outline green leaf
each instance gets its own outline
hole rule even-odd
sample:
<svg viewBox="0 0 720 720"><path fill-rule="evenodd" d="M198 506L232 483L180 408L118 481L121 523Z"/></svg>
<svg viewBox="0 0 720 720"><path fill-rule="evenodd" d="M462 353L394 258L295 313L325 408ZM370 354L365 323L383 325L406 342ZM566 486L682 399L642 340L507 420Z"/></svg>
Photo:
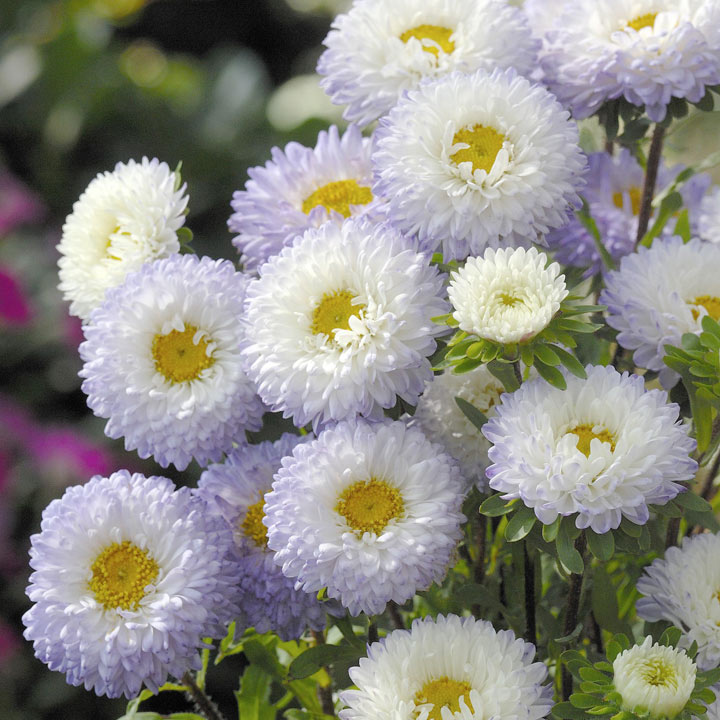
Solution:
<svg viewBox="0 0 720 720"><path fill-rule="evenodd" d="M599 534L590 529L586 529L586 535L588 548L593 555L598 559L602 561L607 561L613 556L614 550L614 539L611 530L605 533Z"/></svg>
<svg viewBox="0 0 720 720"><path fill-rule="evenodd" d="M472 371L484 363L478 359L466 359L453 367L453 373L460 374Z"/></svg>
<svg viewBox="0 0 720 720"><path fill-rule="evenodd" d="M592 667L587 667L579 669L579 674L582 680L601 683L606 683L610 681L611 677L604 673Z"/></svg>
<svg viewBox="0 0 720 720"><path fill-rule="evenodd" d="M587 375L583 366L576 357L562 348L552 345L552 349L559 358L561 363L574 375L582 379L586 379Z"/></svg>
<svg viewBox="0 0 720 720"><path fill-rule="evenodd" d="M534 355L542 362L550 366L555 366L559 365L561 361L559 355L549 346L538 342L533 348Z"/></svg>
<svg viewBox="0 0 720 720"><path fill-rule="evenodd" d="M585 720L586 714L584 710L574 707L570 702L562 702L554 705L552 709L552 714L556 717L562 720Z"/></svg>
<svg viewBox="0 0 720 720"><path fill-rule="evenodd" d="M487 421L489 419L479 410L473 405L460 397L454 397L455 401L458 407L472 424L480 431L482 427Z"/></svg>
<svg viewBox="0 0 720 720"><path fill-rule="evenodd" d="M590 334L596 332L601 326L597 324L582 321L575 318L564 318L562 317L557 320L558 327L575 333L586 334Z"/></svg>
<svg viewBox="0 0 720 720"><path fill-rule="evenodd" d="M352 644L358 646L361 650L365 650L365 639L356 635L351 621L347 615L337 618L333 618L333 624L338 627L345 639Z"/></svg>
<svg viewBox="0 0 720 720"><path fill-rule="evenodd" d="M283 680L285 677L285 669L280 663L274 651L270 649L260 641L255 639L248 639L243 645L243 652L251 665L256 665L273 677Z"/></svg>
<svg viewBox="0 0 720 720"><path fill-rule="evenodd" d="M188 227L182 226L184 227L179 228L176 232L180 245L184 247L188 247L191 243L194 237L192 231Z"/></svg>
<svg viewBox="0 0 720 720"><path fill-rule="evenodd" d="M542 535L544 540L549 543L553 542L556 538L559 531L563 516L559 515L555 519L552 524L542 526Z"/></svg>
<svg viewBox="0 0 720 720"><path fill-rule="evenodd" d="M240 688L235 694L239 715L244 720L274 720L276 711L268 699L273 678L257 665L250 665L245 671L241 679Z"/></svg>
<svg viewBox="0 0 720 720"><path fill-rule="evenodd" d="M698 101L692 104L700 110L706 112L712 112L714 108L714 99L713 95L710 90L707 90L704 96Z"/></svg>
<svg viewBox="0 0 720 720"><path fill-rule="evenodd" d="M679 641L682 636L682 632L680 629L673 626L666 629L662 634L659 640L659 644L667 646L676 647Z"/></svg>
<svg viewBox="0 0 720 720"><path fill-rule="evenodd" d="M622 532L626 534L631 537L637 538L641 536L642 530L642 526L636 524L632 522L623 516L621 520L620 528Z"/></svg>
<svg viewBox="0 0 720 720"><path fill-rule="evenodd" d="M480 340L482 341L475 342L468 346L466 353L467 357L472 359L476 359L480 357L486 345L485 340Z"/></svg>
<svg viewBox="0 0 720 720"><path fill-rule="evenodd" d="M581 693L573 693L570 697L570 702L574 707L586 709L594 707L598 704L598 699L593 695L589 695Z"/></svg>
<svg viewBox="0 0 720 720"><path fill-rule="evenodd" d="M556 547L559 559L567 572L578 574L582 574L584 570L584 565L583 558L574 546L574 540L569 533L568 522L566 521L561 524L556 540Z"/></svg>
<svg viewBox="0 0 720 720"><path fill-rule="evenodd" d="M501 494L495 494L486 499L480 506L479 511L480 513L489 517L495 517L507 514L512 511L512 507L507 500L502 499Z"/></svg>
<svg viewBox="0 0 720 720"><path fill-rule="evenodd" d="M616 268L615 263L610 254L604 245L600 232L595 221L590 215L588 211L588 203L583 199L583 208L575 214L578 219L592 237L596 248L600 256L602 261L606 268L612 270Z"/></svg>
<svg viewBox="0 0 720 720"><path fill-rule="evenodd" d="M516 542L527 536L536 522L536 517L534 511L526 506L522 506L510 519L505 529L505 539L509 542Z"/></svg>
<svg viewBox="0 0 720 720"><path fill-rule="evenodd" d="M520 384L516 378L514 370L510 364L501 362L497 360L493 360L487 364L487 369L497 378L501 381L508 392L513 392L519 388Z"/></svg>
<svg viewBox="0 0 720 720"><path fill-rule="evenodd" d="M308 648L294 659L288 668L288 676L294 679L302 679L314 674L324 667L330 665L339 660L355 659L359 657L358 648L348 646L323 644Z"/></svg>
<svg viewBox="0 0 720 720"><path fill-rule="evenodd" d="M591 596L591 605L595 619L600 627L610 632L617 633L627 630L626 624L619 619L619 610L616 591L614 586L604 567L600 565L593 569L593 580Z"/></svg>
<svg viewBox="0 0 720 720"><path fill-rule="evenodd" d="M689 218L689 213L687 209L683 209L680 213L674 229L674 234L680 236L685 243L689 242L691 235L691 230Z"/></svg>
<svg viewBox="0 0 720 720"><path fill-rule="evenodd" d="M534 365L540 376L553 386L564 391L568 387L565 379L561 372L554 367L552 367L536 359Z"/></svg>
<svg viewBox="0 0 720 720"><path fill-rule="evenodd" d="M554 639L554 642L559 645L566 645L571 643L578 638L581 632L582 628L582 623L578 623L571 633L567 635Z"/></svg>
<svg viewBox="0 0 720 720"><path fill-rule="evenodd" d="M690 490L677 495L674 499L677 504L692 510L702 512L712 512L712 506L704 499Z"/></svg>
<svg viewBox="0 0 720 720"><path fill-rule="evenodd" d="M640 244L646 247L650 247L653 241L662 231L669 219L671 217L682 208L684 202L682 197L679 192L674 190L662 199L656 219L652 226L641 240ZM653 202L653 206L656 207L657 198Z"/></svg>

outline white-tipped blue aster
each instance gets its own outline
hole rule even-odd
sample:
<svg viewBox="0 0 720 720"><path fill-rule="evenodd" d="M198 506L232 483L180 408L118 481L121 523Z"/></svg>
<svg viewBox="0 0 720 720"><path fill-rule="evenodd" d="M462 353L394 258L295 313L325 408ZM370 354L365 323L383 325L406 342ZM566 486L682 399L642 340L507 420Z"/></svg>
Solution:
<svg viewBox="0 0 720 720"><path fill-rule="evenodd" d="M325 604L318 601L316 593L306 593L294 587L294 581L284 576L274 561L274 553L267 546L266 528L262 521L264 517L264 495L271 490L274 475L279 469L282 458L291 455L294 447L303 440L300 436L285 434L276 443L266 441L256 445L243 444L232 452L222 464L211 465L202 475L198 483L198 494L208 503L210 510L221 515L233 531L242 567L238 578L240 606L244 623L260 633L273 631L285 640L299 638L307 628L314 630L324 629L326 623Z"/></svg>
<svg viewBox="0 0 720 720"><path fill-rule="evenodd" d="M320 83L335 104L348 105L343 116L348 120L364 125L386 114L406 91L417 86L423 78L441 76L455 70L469 73L481 68L488 71L513 67L522 74L528 74L535 68L539 42L532 38L526 18L521 10L508 4L506 0L395 0L391 5L383 0L356 0L348 13L339 15L324 42L327 48L318 62L318 73L325 76Z"/></svg>
<svg viewBox="0 0 720 720"><path fill-rule="evenodd" d="M697 102L705 95L706 87L720 83L720 3L714 0L566 0L560 15L546 33L542 59L546 82L562 103L570 107L575 117L583 118L593 114L606 100L623 97L632 104L643 106L652 121L664 120L668 104L673 97Z"/></svg>
<svg viewBox="0 0 720 720"><path fill-rule="evenodd" d="M396 630L368 647L368 657L359 659L359 665L350 669L350 677L357 688L340 692L340 698L347 707L339 712L341 720L479 720L506 718L538 720L547 716L553 706L551 685L542 685L548 674L544 663L534 662L535 646L518 637L510 630L496 631L489 622L468 617L438 615L437 619L415 619L410 630Z"/></svg>
<svg viewBox="0 0 720 720"><path fill-rule="evenodd" d="M235 192L231 204L234 211L228 221L228 229L239 234L232 240L247 270L254 270L308 229L332 221L340 224L346 217L367 214L377 217L381 214L380 203L371 191L372 177L371 162L372 138L363 138L357 126L350 126L340 138L336 125L326 131L320 131L315 148L309 148L292 141L282 150L277 147L272 149L272 160L261 166L248 169L249 179L244 190Z"/></svg>
<svg viewBox="0 0 720 720"><path fill-rule="evenodd" d="M246 429L259 430L264 409L241 365L242 309L247 280L229 261L178 255L143 266L142 270L129 274L123 285L108 291L105 302L91 314L79 352L85 364L79 375L85 379L82 388L95 415L108 419L104 432L111 438L123 437L127 450L136 450L142 458L152 456L164 467L171 463L183 470L194 457L201 465L221 458Z"/></svg>
<svg viewBox="0 0 720 720"><path fill-rule="evenodd" d="M371 416L395 405L398 396L413 405L433 373L428 358L436 348L435 336L444 331L430 319L447 311L442 275L429 265L429 258L412 250L408 241L391 227L350 218L341 226L330 223L305 235L261 267L260 277L248 286L245 316L247 328L244 349L247 370L264 402L301 426L348 418L359 414Z"/></svg>
<svg viewBox="0 0 720 720"><path fill-rule="evenodd" d="M370 422L359 420L340 423L323 431L315 441L296 446L291 457L285 458L273 484L273 491L266 495L265 516L268 546L276 552L275 562L308 593L327 588L328 596L337 600L353 614L380 614L390 600L401 604L444 577L459 540L464 517L460 511L465 487L455 461L443 452L440 446L429 442L418 428L409 428L401 421Z"/></svg>
<svg viewBox="0 0 720 720"><path fill-rule="evenodd" d="M660 390L645 391L643 377L619 373L612 367L588 366L586 380L566 374L567 390L561 390L540 379L525 382L515 393L503 395L495 415L483 427L483 433L493 445L488 454L493 464L487 470L490 487L503 493L506 499L519 498L532 509L542 523L551 524L559 515L574 516L576 526L604 533L619 526L623 516L638 525L648 522L650 504L664 505L684 489L679 483L693 479L698 464L689 456L697 445L678 418L679 408Z"/></svg>
<svg viewBox="0 0 720 720"><path fill-rule="evenodd" d="M106 478L95 476L85 485L72 487L44 510L40 533L31 537L30 563L34 570L26 593L34 604L23 616L26 638L34 643L35 655L52 669L65 673L67 682L94 690L99 695L135 697L144 685L154 692L170 677L179 678L188 670L201 668L199 650L206 646L202 638L223 636L238 611L235 601L239 565L230 528L187 488L176 489L171 481L163 477L147 477L121 470Z"/></svg>
<svg viewBox="0 0 720 720"><path fill-rule="evenodd" d="M701 319L707 314L715 320L720 320L720 245L694 239L685 245L679 237L655 239L651 248L640 247L639 251L623 258L619 269L606 275L606 286L598 300L608 307L607 323L619 331L617 341L623 347L634 351L634 361L637 366L659 372L662 385L666 388L672 387L680 377L663 363L665 344L680 346L683 333L701 333Z"/></svg>
<svg viewBox="0 0 720 720"><path fill-rule="evenodd" d="M538 241L538 236L566 223L569 208L579 205L577 191L587 162L578 145L578 129L547 89L531 83L513 70L467 74L455 73L423 84L407 93L380 123L373 160L376 178L373 191L387 199L389 218L401 231L418 236L422 249L441 249L446 259L480 255L485 248Z"/></svg>

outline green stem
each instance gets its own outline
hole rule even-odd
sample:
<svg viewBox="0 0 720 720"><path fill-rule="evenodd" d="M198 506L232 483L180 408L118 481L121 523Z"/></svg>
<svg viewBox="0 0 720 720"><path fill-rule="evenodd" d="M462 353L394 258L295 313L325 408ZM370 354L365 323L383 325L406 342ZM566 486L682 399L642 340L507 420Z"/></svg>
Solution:
<svg viewBox="0 0 720 720"><path fill-rule="evenodd" d="M208 720L226 720L220 712L216 705L206 693L200 688L192 674L188 671L183 675L182 680L187 689L186 694L188 698L194 705L196 710Z"/></svg>
<svg viewBox="0 0 720 720"><path fill-rule="evenodd" d="M520 360L515 360L512 364L516 379L519 385L522 385L523 380L520 365Z"/></svg>
<svg viewBox="0 0 720 720"><path fill-rule="evenodd" d="M665 129L661 124L656 124L652 136L646 167L645 177L642 194L641 204L638 216L638 225L636 241L636 247L640 243L648 230L649 222L652 211L652 201L654 196L658 170L661 158Z"/></svg>
<svg viewBox="0 0 720 720"><path fill-rule="evenodd" d="M379 641L379 636L378 631L377 624L374 620L370 620L368 627L368 645Z"/></svg>
<svg viewBox="0 0 720 720"><path fill-rule="evenodd" d="M524 569L524 588L525 604L526 626L526 633L525 638L534 645L537 645L536 625L535 594L535 570L533 562L529 555L527 541L523 541Z"/></svg>
<svg viewBox="0 0 720 720"><path fill-rule="evenodd" d="M571 635L578 623L578 618L584 573L584 569L582 574L574 574L570 574L563 636ZM562 697L564 701L568 701L573 689L573 680L572 675L568 669L563 665L561 674L562 680ZM582 531L575 542L575 547L585 562L586 537Z"/></svg>

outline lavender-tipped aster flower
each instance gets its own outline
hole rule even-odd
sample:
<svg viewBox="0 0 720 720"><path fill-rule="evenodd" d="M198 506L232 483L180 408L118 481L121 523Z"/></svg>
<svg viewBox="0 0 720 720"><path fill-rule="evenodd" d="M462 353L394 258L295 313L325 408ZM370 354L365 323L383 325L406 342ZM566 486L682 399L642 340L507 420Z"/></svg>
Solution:
<svg viewBox="0 0 720 720"><path fill-rule="evenodd" d="M418 428L408 428L403 422L352 420L323 431L315 441L296 446L291 457L284 459L270 493L265 496L265 520L268 544L283 572L309 593L326 588L328 596L336 599L354 615L382 613L389 600L401 604L444 577L461 535L460 524L466 520L461 510L465 486L454 460L444 453L440 446L429 442Z"/></svg>
<svg viewBox="0 0 720 720"><path fill-rule="evenodd" d="M281 570L274 562L275 553L267 547L267 530L264 523L264 495L272 489L273 476L278 471L282 459L292 454L294 447L303 440L300 436L285 434L276 442L265 442L255 445L244 444L233 450L223 463L211 465L200 477L197 493L207 502L210 510L222 516L233 532L241 563L241 570L238 577L239 593L238 601L245 625L252 626L259 633L274 631L284 640L297 639L306 629L321 630L326 626L326 608L333 603L319 603L316 593L307 593L295 588L295 582L283 575Z"/></svg>
<svg viewBox="0 0 720 720"><path fill-rule="evenodd" d="M199 651L205 646L204 637L222 637L238 611L235 601L237 576L240 571L230 528L187 488L176 489L165 477L147 477L121 470L106 478L97 475L86 484L69 488L61 499L52 501L43 514L41 532L31 537L30 563L34 570L26 593L34 605L24 614L25 638L34 643L35 655L53 670L64 672L68 683L94 690L99 695L135 697L144 685L154 692L170 677L181 678L186 671L202 667Z"/></svg>
<svg viewBox="0 0 720 720"><path fill-rule="evenodd" d="M619 373L612 367L587 366L587 379L580 379L565 372L567 389L561 390L540 379L525 382L515 393L503 395L495 415L483 427L483 433L493 445L488 454L493 463L487 470L490 487L503 493L505 499L520 498L544 524L551 524L559 515L574 516L576 526L604 533L619 526L623 516L640 526L648 521L650 504L664 505L684 489L679 483L693 479L698 464L689 456L697 445L678 418L678 405L667 402L666 392L658 390L645 391L643 377Z"/></svg>

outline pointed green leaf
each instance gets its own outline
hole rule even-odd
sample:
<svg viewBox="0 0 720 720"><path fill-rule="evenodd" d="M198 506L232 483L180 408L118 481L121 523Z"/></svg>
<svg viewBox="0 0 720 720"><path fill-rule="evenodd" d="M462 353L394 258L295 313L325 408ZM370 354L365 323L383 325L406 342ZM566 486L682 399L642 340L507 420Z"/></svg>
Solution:
<svg viewBox="0 0 720 720"><path fill-rule="evenodd" d="M506 500L502 499L501 494L496 494L491 496L481 504L479 511L480 513L489 517L495 517L504 515L512 511L513 506Z"/></svg>
<svg viewBox="0 0 720 720"><path fill-rule="evenodd" d="M470 422L479 430L481 429L488 419L484 414L473 405L460 397L455 397L455 401L457 405Z"/></svg>
<svg viewBox="0 0 720 720"><path fill-rule="evenodd" d="M614 552L614 540L612 531L600 534L596 533L589 528L586 532L588 550L598 559L602 561L608 561L612 556Z"/></svg>
<svg viewBox="0 0 720 720"><path fill-rule="evenodd" d="M567 387L567 384L565 379L561 372L554 367L552 367L536 359L534 366L542 378L555 387L564 391Z"/></svg>
<svg viewBox="0 0 720 720"><path fill-rule="evenodd" d="M534 511L526 506L522 506L518 510L510 519L505 529L505 539L509 542L517 542L528 535L535 523L536 519Z"/></svg>

